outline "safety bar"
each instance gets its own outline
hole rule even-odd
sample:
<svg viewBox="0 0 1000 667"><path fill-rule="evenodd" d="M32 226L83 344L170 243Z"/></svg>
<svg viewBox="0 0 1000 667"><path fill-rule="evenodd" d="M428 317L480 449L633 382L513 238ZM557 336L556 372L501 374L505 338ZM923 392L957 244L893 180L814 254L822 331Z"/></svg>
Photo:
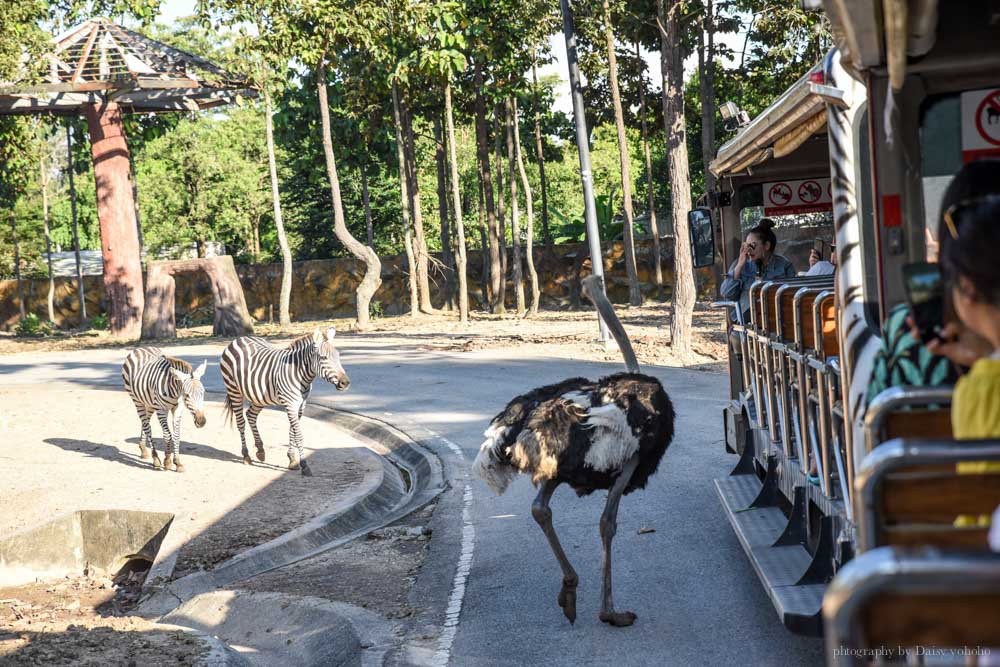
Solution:
<svg viewBox="0 0 1000 667"><path fill-rule="evenodd" d="M866 613L872 603L890 596L914 596L912 608L927 616L940 614L942 623L961 626L961 619L948 618L951 607L933 605L929 597L975 596L986 604L980 605L986 614L997 615L994 627L1000 627L1000 555L986 552L946 552L926 547L913 549L882 547L856 557L839 571L825 591L822 608L828 667L844 667L870 664L872 657L904 657L897 654L876 653L880 651L898 651L898 645L881 646L879 637L866 637L863 619L874 617ZM968 637L968 646L985 646L978 637ZM938 623L931 622L930 627L940 627ZM989 603L994 596L997 600L996 604ZM914 643L922 643L917 636Z"/></svg>
<svg viewBox="0 0 1000 667"><path fill-rule="evenodd" d="M918 466L951 465L963 462L1000 461L1000 440L979 440L911 439L896 438L882 444L867 454L861 464L854 482L854 512L858 533L859 551L866 551L879 546L879 527L878 515L881 505L881 485L886 476L899 470Z"/></svg>
<svg viewBox="0 0 1000 667"><path fill-rule="evenodd" d="M919 387L911 386L891 387L879 393L868 407L864 420L865 454L871 453L878 443L889 416L903 408L926 407L937 405L944 407L951 405L953 386L949 385Z"/></svg>

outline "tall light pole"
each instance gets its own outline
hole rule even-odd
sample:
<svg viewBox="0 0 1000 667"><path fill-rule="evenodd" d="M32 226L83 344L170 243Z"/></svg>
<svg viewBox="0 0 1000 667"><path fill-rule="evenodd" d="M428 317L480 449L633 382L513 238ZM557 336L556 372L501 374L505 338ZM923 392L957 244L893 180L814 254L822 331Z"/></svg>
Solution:
<svg viewBox="0 0 1000 667"><path fill-rule="evenodd" d="M589 135L586 124L572 11L568 0L561 0L564 36L566 45L569 79L575 124L584 202L584 212L587 237L592 263L592 274L601 278L601 289L604 289L603 257L601 252L599 231L597 223L589 148ZM600 341L605 342L609 340L608 328L602 319L598 316Z"/></svg>

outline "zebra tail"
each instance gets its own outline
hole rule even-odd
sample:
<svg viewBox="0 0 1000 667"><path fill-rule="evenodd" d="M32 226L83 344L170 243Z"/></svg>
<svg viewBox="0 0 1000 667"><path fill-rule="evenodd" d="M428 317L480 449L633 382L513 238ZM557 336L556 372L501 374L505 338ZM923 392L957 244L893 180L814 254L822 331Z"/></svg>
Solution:
<svg viewBox="0 0 1000 667"><path fill-rule="evenodd" d="M223 422L224 426L231 428L233 427L235 407L230 397L227 395L223 405Z"/></svg>

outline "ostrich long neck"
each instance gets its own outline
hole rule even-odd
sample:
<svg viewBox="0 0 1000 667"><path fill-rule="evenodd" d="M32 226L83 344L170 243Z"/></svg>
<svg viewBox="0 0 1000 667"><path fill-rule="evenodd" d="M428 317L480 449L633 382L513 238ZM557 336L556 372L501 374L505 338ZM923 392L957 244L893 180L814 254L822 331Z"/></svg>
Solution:
<svg viewBox="0 0 1000 667"><path fill-rule="evenodd" d="M601 277L591 275L581 281L584 295L593 303L599 315L605 322L616 341L623 355L627 371L634 373L640 372L636 356L624 328L604 292Z"/></svg>

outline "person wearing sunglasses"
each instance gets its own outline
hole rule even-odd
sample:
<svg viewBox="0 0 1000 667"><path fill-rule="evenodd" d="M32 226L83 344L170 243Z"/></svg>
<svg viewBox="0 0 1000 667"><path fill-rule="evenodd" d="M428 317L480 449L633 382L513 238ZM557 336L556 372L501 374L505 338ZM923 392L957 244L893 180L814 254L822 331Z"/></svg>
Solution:
<svg viewBox="0 0 1000 667"><path fill-rule="evenodd" d="M744 321L748 321L749 313L749 289L757 279L767 280L796 277L796 272L791 262L783 256L775 253L777 238L773 231L775 224L770 218L762 218L756 226L747 232L738 257L726 274L720 289L721 296L725 299L738 302Z"/></svg>

